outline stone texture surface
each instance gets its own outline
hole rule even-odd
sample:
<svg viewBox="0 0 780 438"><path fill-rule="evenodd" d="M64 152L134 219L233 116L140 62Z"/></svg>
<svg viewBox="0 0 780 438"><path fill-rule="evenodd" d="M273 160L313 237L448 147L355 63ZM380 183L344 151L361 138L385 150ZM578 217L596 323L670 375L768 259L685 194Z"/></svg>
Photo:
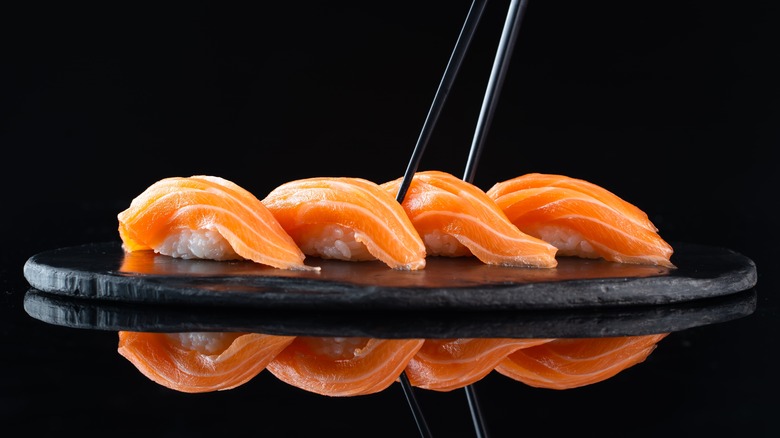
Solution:
<svg viewBox="0 0 780 438"><path fill-rule="evenodd" d="M427 267L420 271L395 271L378 262L352 262L312 259L306 262L322 267L320 273L280 270L245 261L233 262L176 259L147 251L125 254L118 242L104 242L51 250L31 256L24 265L24 275L32 288L65 297L75 297L112 302L146 303L158 305L219 306L276 310L453 311L572 309L673 304L727 295L753 288L757 281L756 267L752 260L729 249L681 243L674 244L673 269L562 257L555 269L511 268L484 265L474 258L429 258Z"/></svg>

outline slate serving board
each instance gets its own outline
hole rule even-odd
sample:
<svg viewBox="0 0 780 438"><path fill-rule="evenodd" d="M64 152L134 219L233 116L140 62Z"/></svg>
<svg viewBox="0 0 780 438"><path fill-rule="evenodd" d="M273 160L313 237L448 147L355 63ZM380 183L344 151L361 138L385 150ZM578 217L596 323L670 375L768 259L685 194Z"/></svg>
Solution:
<svg viewBox="0 0 780 438"><path fill-rule="evenodd" d="M281 270L246 261L182 260L145 251L125 253L118 242L102 242L45 251L29 258L24 266L24 275L32 288L55 295L113 302L287 310L344 311L460 311L562 309L578 309L672 304L728 295L753 288L758 280L753 260L729 249L688 243L671 243L675 250L672 260L676 269L560 256L558 267L552 269L503 267L486 265L471 257L452 258L430 257L423 271L396 271L379 262L349 262L308 257L307 264L321 266L320 272Z"/></svg>

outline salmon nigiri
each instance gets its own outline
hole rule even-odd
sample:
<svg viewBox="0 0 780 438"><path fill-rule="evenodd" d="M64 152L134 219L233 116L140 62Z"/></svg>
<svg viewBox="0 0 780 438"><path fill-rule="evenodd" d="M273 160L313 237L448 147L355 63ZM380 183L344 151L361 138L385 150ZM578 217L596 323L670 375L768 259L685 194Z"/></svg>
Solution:
<svg viewBox="0 0 780 438"><path fill-rule="evenodd" d="M525 233L512 224L504 212L479 188L446 172L437 171L416 172L402 203L404 209L425 243L427 254L454 257L472 255L487 264L510 266L551 268L558 265L555 257L557 249L549 243ZM397 195L403 178L381 184L388 194Z"/></svg>
<svg viewBox="0 0 780 438"><path fill-rule="evenodd" d="M647 264L675 268L670 259L674 249L658 234L657 229L643 211L600 186L583 180L560 175L532 173L497 183L485 193L504 211L513 224L525 232L550 243L558 248L558 255L588 258L602 258L609 261L624 263Z"/></svg>
<svg viewBox="0 0 780 438"><path fill-rule="evenodd" d="M164 255L181 258L196 258L218 260L245 259L278 268L304 270L318 270L303 263L305 255L285 231L267 208L251 193L234 183L219 177L201 175L189 177L170 177L155 182L133 200L128 208L118 214L120 236L125 251L151 250Z"/></svg>
<svg viewBox="0 0 780 438"><path fill-rule="evenodd" d="M603 381L626 369L644 361L655 348L657 343L669 334L661 334L619 337L591 338L561 338L539 345L517 350L509 355L496 366L495 370L499 373L513 379L535 387L561 390L584 386Z"/></svg>
<svg viewBox="0 0 780 438"><path fill-rule="evenodd" d="M388 387L397 380L409 361L420 348L425 340L419 339L381 339L357 337L298 337L267 365L267 370L282 381L310 392L334 397L364 395L380 392Z"/></svg>
<svg viewBox="0 0 780 438"><path fill-rule="evenodd" d="M262 201L305 254L322 258L355 261L380 260L393 269L416 270L425 268L426 251L422 240L399 203L376 183L361 178L341 177L315 177L287 182L272 190Z"/></svg>
<svg viewBox="0 0 780 438"><path fill-rule="evenodd" d="M245 383L260 373L273 358L295 339L291 336L276 336L252 333L218 333L214 332L172 333L153 333L120 331L118 352L127 359L143 374L154 382L177 391L191 393L198 393L232 389Z"/></svg>
<svg viewBox="0 0 780 438"><path fill-rule="evenodd" d="M467 386L479 380L494 370L494 368L510 354L519 349L530 347L548 342L553 339L475 338L458 338L456 339L426 339L424 344L407 365L406 372L410 382L414 386L439 391L449 391Z"/></svg>

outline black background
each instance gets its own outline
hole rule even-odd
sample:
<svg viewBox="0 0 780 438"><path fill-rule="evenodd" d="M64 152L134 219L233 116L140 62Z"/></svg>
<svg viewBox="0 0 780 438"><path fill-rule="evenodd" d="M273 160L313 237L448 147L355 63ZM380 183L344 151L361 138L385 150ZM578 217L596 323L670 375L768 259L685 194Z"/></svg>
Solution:
<svg viewBox="0 0 780 438"><path fill-rule="evenodd" d="M0 7L0 143L2 150L3 313L2 360L8 368L0 379L3 421L46 431L94 432L116 428L156 436L177 432L197 436L253 430L264 436L302 436L319 429L353 437L384 430L395 436L414 436L417 431L397 385L376 397L330 400L295 390L266 376L232 392L193 396L174 393L149 382L115 353L116 335L50 327L25 315L20 303L26 288L21 265L33 253L63 246L118 239L116 214L151 183L163 177L208 174L228 178L261 197L284 181L313 176L357 176L381 183L402 176L469 6L469 1L388 2L252 2L251 6L222 2L78 2L24 2ZM583 431L611 436L740 431L748 436L773 436L779 427L766 415L777 411L774 338L777 334L776 265L776 150L780 137L780 88L777 81L779 3L768 1L589 2L533 0L529 3L474 182L487 191L493 183L529 172L559 173L596 182L646 211L665 239L723 246L751 257L759 265L759 313L746 320L672 336L647 362L601 385L563 393L526 389L494 377L484 382L485 406L495 436L546 436ZM420 167L462 175L509 1L490 2ZM423 394L435 435L471 434L463 394Z"/></svg>

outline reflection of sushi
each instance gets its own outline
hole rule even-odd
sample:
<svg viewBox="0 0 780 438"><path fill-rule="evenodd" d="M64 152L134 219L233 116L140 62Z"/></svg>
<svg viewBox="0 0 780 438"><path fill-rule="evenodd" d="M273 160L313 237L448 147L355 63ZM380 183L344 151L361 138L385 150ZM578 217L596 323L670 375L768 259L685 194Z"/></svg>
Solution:
<svg viewBox="0 0 780 438"><path fill-rule="evenodd" d="M586 181L565 176L531 173L498 183L486 192L517 227L527 233L550 243L558 248L558 255L588 258L602 258L609 261L625 263L649 264L673 268L670 258L673 252L672 247L658 235L657 230L643 211L601 187Z"/></svg>
<svg viewBox="0 0 780 438"><path fill-rule="evenodd" d="M644 361L655 348L657 343L668 334L651 335L597 338L557 339L544 344L516 350L499 363L495 370L501 374L534 387L553 389L569 389L588 385L605 380L628 368Z"/></svg>
<svg viewBox="0 0 780 438"><path fill-rule="evenodd" d="M478 381L493 371L496 366L514 351L548 342L553 339L471 338L458 338L456 339L427 339L423 345L407 365L406 372L410 382L413 386L440 391L448 391L464 387Z"/></svg>
<svg viewBox="0 0 780 438"><path fill-rule="evenodd" d="M284 382L307 391L328 396L351 396L372 394L384 390L397 380L409 361L425 342L421 339L381 339L354 337L298 337L267 365L268 371Z"/></svg>
<svg viewBox="0 0 780 438"><path fill-rule="evenodd" d="M399 203L390 195L373 182L360 178L338 177L315 177L285 183L271 191L262 201L305 254L322 258L352 261L380 260L394 269L416 270L425 268L425 248L423 242Z"/></svg>
<svg viewBox="0 0 780 438"><path fill-rule="evenodd" d="M174 390L193 393L232 389L247 382L265 369L281 381L303 390L322 395L337 397L365 395L380 392L399 380L401 373L406 373L410 384L416 387L438 391L450 391L475 383L493 371L534 387L557 389L575 388L603 381L634 365L643 362L667 334L602 338L513 339L509 338L408 339L380 339L360 337L300 337L228 332L148 333L120 331L118 352L152 381Z"/></svg>
<svg viewBox="0 0 780 438"><path fill-rule="evenodd" d="M228 180L212 176L167 177L154 183L132 201L130 207L118 214L120 236L126 251L151 250L169 256L181 258L196 258L218 260L247 259L263 264L284 269L318 269L307 266L303 263L305 256L268 210L254 195Z"/></svg>
<svg viewBox="0 0 780 438"><path fill-rule="evenodd" d="M293 341L294 337L265 335L252 333L148 333L120 331L118 352L132 363L140 372L153 381L161 385L180 392L197 393L231 389L244 384L261 372L272 359Z"/></svg>
<svg viewBox="0 0 780 438"><path fill-rule="evenodd" d="M425 171L415 173L402 204L406 212L425 243L427 255L452 256L473 255L486 264L511 266L551 268L557 265L555 247L518 229L481 189L448 173L437 171ZM396 194L402 182L401 178L381 185L390 194Z"/></svg>

